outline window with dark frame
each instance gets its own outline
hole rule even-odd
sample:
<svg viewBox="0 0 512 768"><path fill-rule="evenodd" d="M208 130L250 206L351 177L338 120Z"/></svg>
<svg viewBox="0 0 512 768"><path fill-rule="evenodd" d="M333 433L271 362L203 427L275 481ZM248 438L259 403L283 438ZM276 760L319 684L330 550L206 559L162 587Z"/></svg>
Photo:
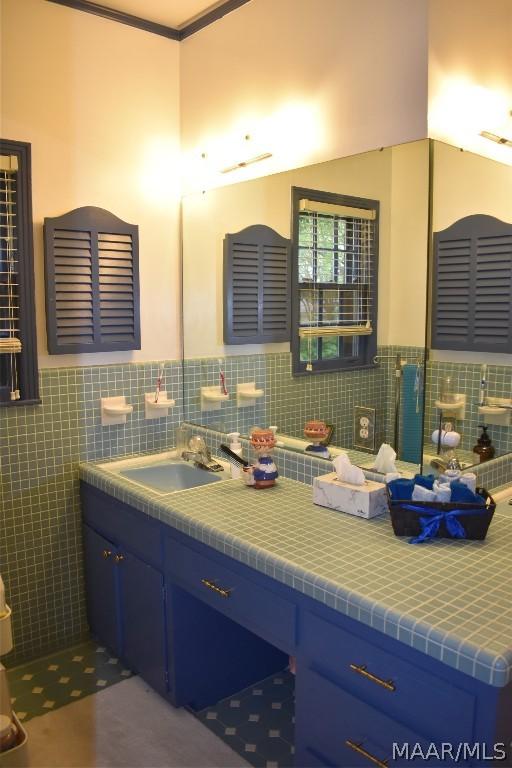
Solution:
<svg viewBox="0 0 512 768"><path fill-rule="evenodd" d="M377 282L378 248L378 221L379 203L376 201L293 187L292 194L293 267L292 338L293 372L297 374L361 368L371 366L376 352Z"/></svg>
<svg viewBox="0 0 512 768"><path fill-rule="evenodd" d="M30 144L2 139L0 143L0 407L39 403L34 292L32 216L31 193L31 165Z"/></svg>

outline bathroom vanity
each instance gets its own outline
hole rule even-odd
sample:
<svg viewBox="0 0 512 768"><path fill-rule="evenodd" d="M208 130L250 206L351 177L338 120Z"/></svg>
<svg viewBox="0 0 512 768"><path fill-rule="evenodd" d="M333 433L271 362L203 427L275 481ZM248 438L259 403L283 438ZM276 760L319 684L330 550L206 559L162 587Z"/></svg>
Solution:
<svg viewBox="0 0 512 768"><path fill-rule="evenodd" d="M282 478L276 487L260 493L231 480L167 495L143 489L93 464L82 464L81 475L88 609L91 630L172 704L200 709L286 666L289 654L296 656L296 766L397 765L411 761L411 754L426 754L430 744L464 745L458 763L470 765L487 764L496 744L512 741L512 615L510 610L512 515L497 513L485 542L438 541L416 547L394 537L388 519L363 520L312 505L310 487ZM393 742L400 745L401 755L393 757ZM454 763L445 751L445 759L431 762Z"/></svg>

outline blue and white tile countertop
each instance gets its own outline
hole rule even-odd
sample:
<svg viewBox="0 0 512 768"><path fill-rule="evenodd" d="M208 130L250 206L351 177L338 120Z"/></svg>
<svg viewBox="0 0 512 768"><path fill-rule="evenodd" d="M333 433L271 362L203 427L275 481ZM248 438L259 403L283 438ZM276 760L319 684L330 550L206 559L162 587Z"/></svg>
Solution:
<svg viewBox="0 0 512 768"><path fill-rule="evenodd" d="M80 469L81 479L116 498L251 567L470 676L494 686L505 686L512 677L512 509L505 502L497 509L485 542L436 540L417 546L408 545L408 539L394 537L388 516L366 520L313 505L311 487L282 477L274 488L257 491L234 479L163 496L140 487L93 463L83 463Z"/></svg>

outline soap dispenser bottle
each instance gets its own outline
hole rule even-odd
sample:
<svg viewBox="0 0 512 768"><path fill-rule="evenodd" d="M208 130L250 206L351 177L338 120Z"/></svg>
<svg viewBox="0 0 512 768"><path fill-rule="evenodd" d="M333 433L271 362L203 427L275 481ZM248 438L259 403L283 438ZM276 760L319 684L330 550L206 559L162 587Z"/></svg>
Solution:
<svg viewBox="0 0 512 768"><path fill-rule="evenodd" d="M482 463L494 457L495 453L495 448L492 444L491 439L487 432L487 425L479 425L482 429L482 433L479 437L476 444L473 448L473 452L479 456L479 462Z"/></svg>
<svg viewBox="0 0 512 768"><path fill-rule="evenodd" d="M232 452L241 457L243 449L239 439L241 434L237 432L233 432L228 434L227 436L230 441L229 446ZM240 479L242 476L242 469L239 465L231 464L231 477L234 479Z"/></svg>

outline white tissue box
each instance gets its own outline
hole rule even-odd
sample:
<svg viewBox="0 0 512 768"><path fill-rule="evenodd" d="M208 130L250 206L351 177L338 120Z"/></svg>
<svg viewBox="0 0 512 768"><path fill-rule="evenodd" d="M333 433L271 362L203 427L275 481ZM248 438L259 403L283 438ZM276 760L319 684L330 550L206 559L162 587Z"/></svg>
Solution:
<svg viewBox="0 0 512 768"><path fill-rule="evenodd" d="M338 480L335 472L314 478L313 485L313 500L315 504L368 519L385 513L388 509L387 497L385 484L369 480L363 485L354 485Z"/></svg>

